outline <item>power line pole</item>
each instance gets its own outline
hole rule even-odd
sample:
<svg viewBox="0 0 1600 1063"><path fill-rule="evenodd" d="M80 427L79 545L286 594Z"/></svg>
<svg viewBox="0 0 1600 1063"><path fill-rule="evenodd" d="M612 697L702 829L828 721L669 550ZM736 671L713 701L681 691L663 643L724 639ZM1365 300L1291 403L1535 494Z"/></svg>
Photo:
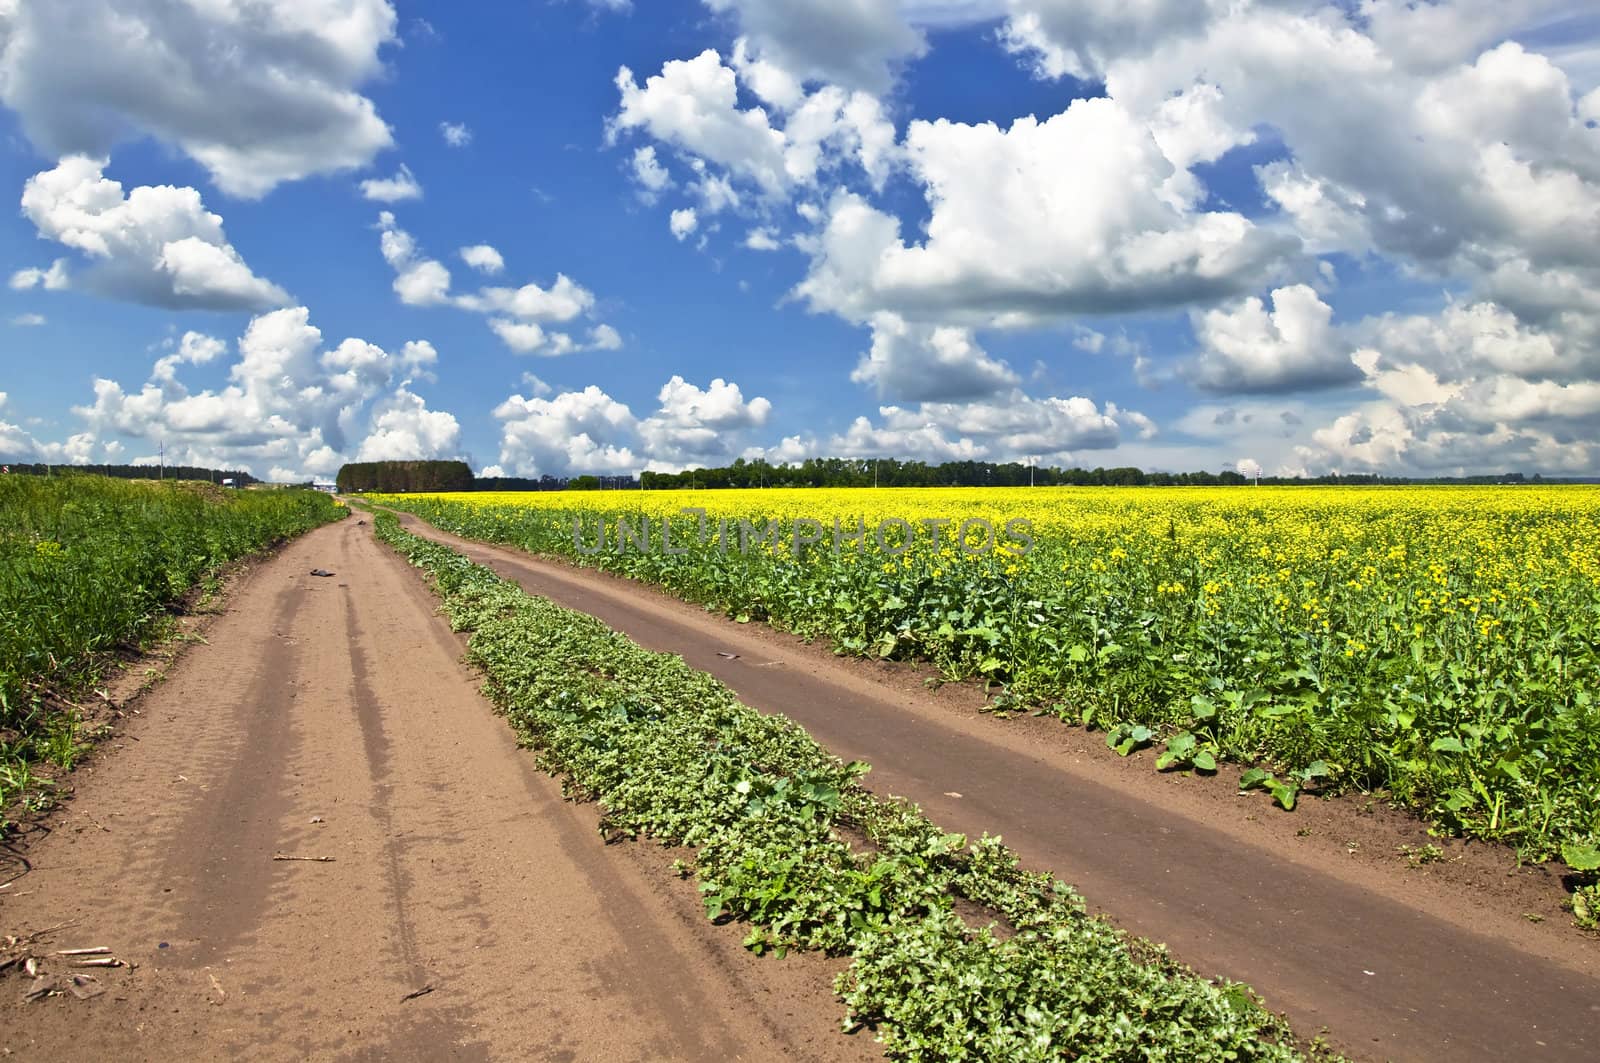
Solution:
<svg viewBox="0 0 1600 1063"><path fill-rule="evenodd" d="M164 438L160 444L159 453L158 480L164 480Z"/></svg>

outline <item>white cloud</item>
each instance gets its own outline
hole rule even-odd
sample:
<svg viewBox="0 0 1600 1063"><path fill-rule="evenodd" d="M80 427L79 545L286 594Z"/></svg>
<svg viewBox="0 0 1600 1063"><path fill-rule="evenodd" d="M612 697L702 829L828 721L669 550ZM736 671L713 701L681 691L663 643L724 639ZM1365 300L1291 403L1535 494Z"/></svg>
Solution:
<svg viewBox="0 0 1600 1063"><path fill-rule="evenodd" d="M743 201L733 183L727 177L706 173L706 168L701 160L695 159L691 164L702 176L694 183L692 190L697 196L703 208L708 215L714 215L731 208L736 209L740 207Z"/></svg>
<svg viewBox="0 0 1600 1063"><path fill-rule="evenodd" d="M83 277L87 288L110 297L168 307L223 310L260 309L289 301L283 289L255 275L225 237L221 217L206 210L194 188L166 186L137 186L124 197L122 184L103 177L104 161L73 155L26 181L21 201L23 213L36 226L40 235L82 252L93 264ZM59 262L38 279L48 288L66 283ZM12 277L12 285L35 282L36 270Z"/></svg>
<svg viewBox="0 0 1600 1063"><path fill-rule="evenodd" d="M1009 129L949 122L912 122L905 149L931 209L924 243L906 245L899 220L851 193L837 193L814 249L812 271L796 290L815 308L834 311L855 322L883 309L911 318L1016 326L1077 313L1103 313L1178 306L1237 293L1276 273L1296 244L1258 227L1237 213L1190 210L1191 190L1143 123L1110 99L1086 99L1044 122L1020 118Z"/></svg>
<svg viewBox="0 0 1600 1063"><path fill-rule="evenodd" d="M484 315L492 331L514 352L557 356L590 349L617 349L621 341L616 330L600 322L593 325L588 345L575 340L569 332L553 330L550 325L567 325L582 317L592 317L596 300L592 293L562 273L548 289L532 282L517 288L487 285L472 293L452 294L452 276L443 264L422 254L412 236L398 227L394 214L386 211L379 214L380 248L385 260L396 272L394 288L404 304L422 306L449 306ZM461 248L459 254L470 265L485 272L498 272L504 264L497 250L485 244Z"/></svg>
<svg viewBox="0 0 1600 1063"><path fill-rule="evenodd" d="M1331 324L1332 310L1311 287L1302 284L1276 289L1271 296L1273 309L1269 312L1260 298L1251 297L1236 304L1195 315L1194 329L1203 349L1191 369L1192 379L1204 389L1231 392L1272 392L1301 390L1358 381L1363 375L1351 359L1350 349L1340 340Z"/></svg>
<svg viewBox="0 0 1600 1063"><path fill-rule="evenodd" d="M558 274L555 283L547 289L532 283L516 288L484 287L476 295L463 295L457 299L457 305L479 312L508 314L523 320L560 323L569 322L591 310L595 301L593 294L563 274Z"/></svg>
<svg viewBox="0 0 1600 1063"><path fill-rule="evenodd" d="M659 390L659 411L637 424L641 451L648 457L650 468L663 471L691 464L704 465L726 460L731 456L730 435L742 429L765 425L771 410L771 403L766 398L758 397L745 401L739 385L717 378L704 390L675 375Z"/></svg>
<svg viewBox="0 0 1600 1063"><path fill-rule="evenodd" d="M10 318L10 325L24 327L36 327L45 325L48 321L44 316L37 313L23 313Z"/></svg>
<svg viewBox="0 0 1600 1063"><path fill-rule="evenodd" d="M416 306L440 305L448 302L451 277L448 270L438 261L426 259L409 264L396 278L392 286L404 304Z"/></svg>
<svg viewBox="0 0 1600 1063"><path fill-rule="evenodd" d="M1307 469L1450 475L1466 472L1537 471L1560 474L1586 472L1600 456L1600 365L1592 337L1600 333L1600 318L1568 313L1555 317L1548 328L1522 322L1507 309L1488 302L1448 305L1437 314L1380 315L1347 327L1351 339L1361 344L1353 356L1374 396L1372 400L1330 418L1296 452Z"/></svg>
<svg viewBox="0 0 1600 1063"><path fill-rule="evenodd" d="M621 335L616 329L607 324L600 324L592 328L590 333L589 348L599 350L617 350L622 348L623 342Z"/></svg>
<svg viewBox="0 0 1600 1063"><path fill-rule="evenodd" d="M439 128L442 138L448 146L455 148L464 147L471 143L473 135L470 129L463 123L440 122Z"/></svg>
<svg viewBox="0 0 1600 1063"><path fill-rule="evenodd" d="M33 437L27 430L0 417L0 461L11 463L21 462L59 464L80 464L90 462L95 455L96 441L90 433L74 434L64 443L42 442ZM0 415L5 412L8 399L6 392L0 392Z"/></svg>
<svg viewBox="0 0 1600 1063"><path fill-rule="evenodd" d="M672 211L669 221L669 226L674 238L681 242L694 232L698 227L698 219L696 211L692 208L685 208Z"/></svg>
<svg viewBox="0 0 1600 1063"><path fill-rule="evenodd" d="M910 24L898 0L811 0L802 4L786 0L703 0L710 9L735 15L753 53L792 81L822 81L881 94L890 88L895 68L900 62L923 55L928 48L922 33ZM770 80L758 83L773 91Z"/></svg>
<svg viewBox="0 0 1600 1063"><path fill-rule="evenodd" d="M58 257L49 268L28 267L14 272L9 281L10 288L14 290L27 290L42 286L45 290L62 290L70 285L66 259Z"/></svg>
<svg viewBox="0 0 1600 1063"><path fill-rule="evenodd" d="M1129 431L1143 440L1155 435L1155 425L1143 414L1106 403L1102 407L1086 397L1033 397L1015 389L978 402L925 402L914 407L880 406L878 422L864 416L856 418L845 431L822 440L800 436L786 438L769 451L747 451L747 457L761 456L776 463L823 455L851 457L892 456L935 463L949 461L1039 461L1045 464L1075 464L1077 452L1115 448Z"/></svg>
<svg viewBox="0 0 1600 1063"><path fill-rule="evenodd" d="M369 433L357 452L356 461L415 460L425 457L458 454L460 429L456 418L447 412L428 409L425 401L402 386L395 393L374 406Z"/></svg>
<svg viewBox="0 0 1600 1063"><path fill-rule="evenodd" d="M817 180L819 175L852 163L861 167L876 187L880 187L897 159L894 128L876 97L830 85L793 101L793 108L769 113L763 106L739 107L737 70L724 64L718 52L709 48L692 59L667 61L659 74L648 77L641 88L630 69L623 67L616 78L622 106L608 123L608 139L615 141L626 132L641 131L687 155L702 175L752 185L769 201ZM732 185L716 191L726 199L732 191ZM702 181L702 197L709 191Z"/></svg>
<svg viewBox="0 0 1600 1063"><path fill-rule="evenodd" d="M609 126L613 136L623 130L642 128L654 136L747 178L771 194L785 186L784 136L769 124L767 113L758 106L742 110L738 107L735 71L723 66L716 50L707 49L691 60L668 60L660 74L649 77L641 89L629 68L621 68L615 81L621 94L621 108Z"/></svg>
<svg viewBox="0 0 1600 1063"><path fill-rule="evenodd" d="M854 382L873 386L881 399L920 402L961 400L984 397L1014 387L1020 380L1008 366L991 358L978 344L970 328L910 324L894 313L880 312L871 318L872 345L850 376Z"/></svg>
<svg viewBox="0 0 1600 1063"><path fill-rule="evenodd" d="M115 144L146 134L175 145L208 169L217 185L230 196L259 197L283 181L359 168L392 143L390 131L358 87L380 72L379 49L395 39L395 13L388 0L298 0L294 3L263 4L253 0L122 0L112 3L14 2L0 7L0 100L19 114L24 132L40 151L53 156L106 155Z"/></svg>
<svg viewBox="0 0 1600 1063"><path fill-rule="evenodd" d="M548 397L551 389L536 377L526 380L534 396L513 395L494 411L503 426L499 466L521 476L627 473L641 469L670 470L732 461L747 431L765 425L771 412L771 403L761 396L746 400L738 384L718 378L703 389L675 375L658 392L659 409L642 419L596 386Z"/></svg>
<svg viewBox="0 0 1600 1063"><path fill-rule="evenodd" d="M1600 447L1591 437L1575 437L1568 431L1501 421L1462 420L1451 407L1404 407L1376 401L1341 416L1313 433L1313 444L1297 448L1297 455L1311 471L1410 473L1414 475L1459 475L1475 472L1537 471L1557 475L1587 475L1600 457Z"/></svg>
<svg viewBox="0 0 1600 1063"><path fill-rule="evenodd" d="M551 398L512 396L494 410L494 416L502 422L502 440L499 464L515 475L523 476L619 473L637 468L640 462L630 446L636 435L636 421L629 409L592 385L579 392L566 392Z"/></svg>
<svg viewBox="0 0 1600 1063"><path fill-rule="evenodd" d="M370 201L389 203L421 199L424 191L408 167L403 163L392 177L367 179L360 182L360 189L364 198Z"/></svg>
<svg viewBox="0 0 1600 1063"><path fill-rule="evenodd" d="M645 145L636 149L631 160L632 172L647 202L654 202L655 198L673 184L670 174L660 163L654 145Z"/></svg>
<svg viewBox="0 0 1600 1063"><path fill-rule="evenodd" d="M134 392L105 377L94 381L94 402L73 409L89 425L85 437L102 448L121 438L166 443L168 461L238 467L287 479L330 475L356 454L417 458L455 457L460 431L452 415L430 410L409 388L411 376L436 359L438 353L425 340L408 343L398 355L355 337L326 349L304 306L273 311L254 318L237 344L238 355L222 388L191 392L180 379L181 366L211 363L225 355L226 343L201 333L188 332L152 368L148 381Z"/></svg>
<svg viewBox="0 0 1600 1063"><path fill-rule="evenodd" d="M744 246L748 249L760 251L774 251L781 248L781 244L774 229L764 226L751 229L744 242Z"/></svg>
<svg viewBox="0 0 1600 1063"><path fill-rule="evenodd" d="M1189 36L1205 27L1219 11L1227 8L1226 0L1136 0L1132 3L1115 0L1008 0L1009 16L1001 32L1002 43L1014 53L1024 56L1040 76L1054 79L1069 75L1086 81L1102 78L1110 61L1131 54L1144 54L1165 38Z"/></svg>
<svg viewBox="0 0 1600 1063"><path fill-rule="evenodd" d="M164 387L177 385L177 370L183 364L200 365L210 363L226 351L228 345L222 340L191 330L184 334L173 352L158 358L151 370L150 381Z"/></svg>
<svg viewBox="0 0 1600 1063"><path fill-rule="evenodd" d="M1329 5L1307 13L1264 5L1232 5L1189 35L1167 35L1106 66L1108 93L1135 114L1151 116L1176 92L1188 90L1199 80L1215 94L1210 120L1240 132L1270 127L1293 157L1263 168L1262 183L1319 250L1372 247L1441 270L1470 273L1522 256L1540 267L1595 260L1595 243L1579 235L1600 226L1600 143L1579 119L1572 84L1552 61L1509 41L1477 54L1501 32L1495 6L1472 0L1465 7L1373 5L1372 36ZM1461 34L1396 34L1396 19L1422 26L1448 20ZM1395 43L1403 36L1414 44L1428 39L1439 51L1432 59ZM1528 17L1537 4L1504 4L1513 21Z"/></svg>
<svg viewBox="0 0 1600 1063"><path fill-rule="evenodd" d="M489 275L499 274L504 268L504 260L499 251L491 245L481 244L459 248L458 254L466 264L480 272Z"/></svg>

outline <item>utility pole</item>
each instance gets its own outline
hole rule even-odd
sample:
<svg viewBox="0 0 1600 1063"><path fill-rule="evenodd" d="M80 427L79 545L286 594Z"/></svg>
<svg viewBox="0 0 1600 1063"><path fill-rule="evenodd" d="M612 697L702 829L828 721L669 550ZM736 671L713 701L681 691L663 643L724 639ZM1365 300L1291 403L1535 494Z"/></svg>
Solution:
<svg viewBox="0 0 1600 1063"><path fill-rule="evenodd" d="M159 453L158 480L164 480L164 438L160 444Z"/></svg>

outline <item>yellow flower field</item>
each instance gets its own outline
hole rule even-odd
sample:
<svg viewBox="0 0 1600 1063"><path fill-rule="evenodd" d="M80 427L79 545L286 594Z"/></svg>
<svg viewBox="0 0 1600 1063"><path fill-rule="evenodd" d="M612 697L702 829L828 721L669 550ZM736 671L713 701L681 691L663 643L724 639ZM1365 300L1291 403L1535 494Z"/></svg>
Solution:
<svg viewBox="0 0 1600 1063"><path fill-rule="evenodd" d="M1600 650L1600 490L1586 487L826 489L409 495L384 498L457 533L559 555L657 583L744 620L765 620L861 654L927 659L951 680L983 675L1000 686L997 708L1037 707L1103 730L1119 752L1159 744L1164 767L1206 769L1219 757L1262 766L1245 777L1289 806L1308 787L1383 787L1452 828L1507 839L1538 855L1595 843L1600 805Z"/></svg>

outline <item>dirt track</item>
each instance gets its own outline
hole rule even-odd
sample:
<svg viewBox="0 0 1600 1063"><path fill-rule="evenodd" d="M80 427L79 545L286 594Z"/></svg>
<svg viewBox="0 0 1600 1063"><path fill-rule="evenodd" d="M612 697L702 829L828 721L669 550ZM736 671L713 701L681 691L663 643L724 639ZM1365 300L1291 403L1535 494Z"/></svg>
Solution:
<svg viewBox="0 0 1600 1063"><path fill-rule="evenodd" d="M1356 833L1371 845L1376 835L1349 803L1307 801L1295 817L1277 817L1262 801L1248 806L1221 785L1192 786L1106 757L1096 740L1046 720L1010 727L924 693L914 672L843 660L757 625L738 625L638 584L450 536L406 516L410 529L449 543L532 592L597 616L648 648L681 654L690 665L717 675L753 707L789 715L838 756L871 762L869 786L915 799L946 829L1001 834L1030 864L1054 870L1125 927L1170 945L1175 955L1201 970L1249 981L1307 1037L1325 1026L1335 1044L1358 1057L1427 1060L1600 1059L1600 944L1571 930L1548 898L1558 895L1546 872L1505 870L1503 852L1471 850L1480 878L1441 883L1394 865L1349 859L1342 839ZM1300 838L1292 823L1307 824L1339 841ZM1536 927L1519 914L1539 903L1550 924Z"/></svg>
<svg viewBox="0 0 1600 1063"><path fill-rule="evenodd" d="M829 991L834 965L811 956L761 961L740 949L738 933L708 927L693 886L670 875L671 854L645 846L601 846L592 808L567 804L484 701L458 658L462 650L415 573L353 520L312 533L252 572L166 681L135 703L140 713L74 782L79 792L28 855L35 869L0 893L0 934L21 934L73 920L35 946L50 974L65 970L54 949L104 945L137 967L93 972L108 992L86 1002L62 995L24 1004L21 975L0 977L0 1050L29 1058L248 1059L877 1059L871 1038L837 1033L841 1008ZM274 861L274 854L334 857L332 862ZM335 571L333 579L308 576L314 566Z"/></svg>

